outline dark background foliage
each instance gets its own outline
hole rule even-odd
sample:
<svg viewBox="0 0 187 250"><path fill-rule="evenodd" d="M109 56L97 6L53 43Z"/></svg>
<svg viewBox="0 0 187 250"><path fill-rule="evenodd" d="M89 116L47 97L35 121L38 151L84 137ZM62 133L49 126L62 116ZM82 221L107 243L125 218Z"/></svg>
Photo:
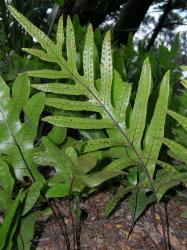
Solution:
<svg viewBox="0 0 187 250"><path fill-rule="evenodd" d="M105 28L112 27L113 31L113 39L118 44L127 44L129 33L138 33L137 39L144 39L145 50L146 48L148 50L157 45L160 39L170 44L173 33L183 30L185 31L187 18L187 4L186 0L143 0L139 1L133 0L58 0L33 0L29 1L17 0L7 1L12 4L17 9L38 26L43 28L47 33L51 32L53 23L56 22L60 15L64 15L65 20L68 15L72 16L77 15L82 26L90 22L93 24L94 28L101 26ZM13 19L8 12L6 8L5 1L3 0L0 4L0 16L2 21L0 29L1 39L1 47L5 46L10 47L16 51L32 42L24 33L19 26ZM146 34L146 37L139 32ZM182 35L181 35L181 39L183 42Z"/></svg>
<svg viewBox="0 0 187 250"><path fill-rule="evenodd" d="M17 10L52 37L56 29L57 21L62 14L65 22L68 15L75 19L75 15L78 16L79 21L75 21L77 23L75 29L80 29L79 22L83 26L91 22L95 29L100 28L104 31L108 29L112 29L113 39L113 46L119 47L120 45L129 47L126 51L123 48L122 51L130 81L137 80L139 76L138 71L141 67L143 61L149 50L155 56L149 55L154 61L152 65L160 65L161 67L153 69L155 77L155 81L159 82L163 74L169 69L173 72L176 67L175 63L182 64L186 64L186 48L185 43L186 39L187 11L187 4L186 0L143 0L139 1L133 0L50 0L33 0L29 1L17 0L9 0L8 3L12 4ZM6 7L6 1L2 0L0 4L0 72L6 80L13 80L17 73L23 72L29 69L38 68L42 68L42 63L34 58L28 58L20 48L36 46L35 41L27 35L21 27L10 14ZM79 47L83 46L83 38L86 30L82 30L77 38L77 44ZM171 51L170 50L173 43L174 45ZM172 78L175 82L177 78Z"/></svg>

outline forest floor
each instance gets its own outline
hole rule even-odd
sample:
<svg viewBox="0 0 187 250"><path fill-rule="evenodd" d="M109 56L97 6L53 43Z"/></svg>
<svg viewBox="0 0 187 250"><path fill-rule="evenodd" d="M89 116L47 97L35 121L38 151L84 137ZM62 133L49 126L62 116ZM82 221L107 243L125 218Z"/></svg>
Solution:
<svg viewBox="0 0 187 250"><path fill-rule="evenodd" d="M127 202L125 201L121 203L119 208L107 219L104 215L104 209L111 196L109 192L104 191L91 196L82 205L86 213L85 219L81 221L80 240L80 250L151 250L160 250L164 249L164 240L160 217L156 210L156 206L154 205L150 206L144 214L136 223L130 236L127 243L126 239L132 224L132 218L128 210ZM64 231L63 222L65 220L66 228L66 232L68 236L70 244L70 249L74 250L73 242L72 225L69 215L68 202L62 200L58 200L55 202L57 218L52 217L48 218L43 218L38 225L38 233L40 229L40 235L36 236L33 242L33 249L38 250L65 250L67 249L62 230ZM187 200L178 197L174 197L166 202L161 204L161 209L165 219L165 226L167 225L167 239L169 239L169 245L168 249L173 250L187 250L187 219L181 217L180 215L182 211L187 210ZM64 220L60 219L62 211L65 216Z"/></svg>

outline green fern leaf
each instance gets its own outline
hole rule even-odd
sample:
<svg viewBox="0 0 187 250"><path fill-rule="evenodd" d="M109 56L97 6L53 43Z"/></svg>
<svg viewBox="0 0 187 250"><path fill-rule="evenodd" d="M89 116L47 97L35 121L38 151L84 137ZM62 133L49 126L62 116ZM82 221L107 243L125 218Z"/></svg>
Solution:
<svg viewBox="0 0 187 250"><path fill-rule="evenodd" d="M70 74L66 72L59 71L53 70L46 69L42 70L28 71L27 74L28 76L37 77L39 77L51 79L58 79L67 78L71 78Z"/></svg>
<svg viewBox="0 0 187 250"><path fill-rule="evenodd" d="M143 134L145 128L147 111L148 100L150 95L152 81L151 76L151 70L150 66L149 61L150 60L146 59L143 66L142 71L142 73L140 79L136 96L135 103L133 108L131 122L129 130L129 136L134 145L137 149L141 149L141 142Z"/></svg>
<svg viewBox="0 0 187 250"><path fill-rule="evenodd" d="M9 5L8 7L14 17L18 20L19 20L22 25L28 33L32 36L41 44L42 48L47 50L47 52L50 52L52 47L54 46L52 41L38 28L35 26L20 13L13 7Z"/></svg>
<svg viewBox="0 0 187 250"><path fill-rule="evenodd" d="M104 139L94 139L83 142L76 145L75 146L76 150L78 150L80 154L81 153L86 153L101 150L99 149L111 148L109 147L120 146L125 146L125 144L119 140L120 141L118 141L114 139L106 138L102 138Z"/></svg>
<svg viewBox="0 0 187 250"><path fill-rule="evenodd" d="M77 64L76 66L77 58L76 47L75 40L74 29L71 21L69 17L68 17L67 21L66 34L66 43L67 53L67 57L69 64L70 71L71 71L73 75L77 75Z"/></svg>
<svg viewBox="0 0 187 250"><path fill-rule="evenodd" d="M164 144L171 150L167 153L172 157L181 161L185 163L187 163L187 151L186 147L185 147L181 145L176 142L169 139L164 138ZM168 114L180 124L184 129L184 133L182 133L182 134L185 139L185 131L187 131L187 118L183 116L182 115L170 110L168 110ZM185 88L187 87L186 84L186 80L182 80L182 82ZM182 69L186 70L186 66L185 65Z"/></svg>
<svg viewBox="0 0 187 250"><path fill-rule="evenodd" d="M173 118L186 130L187 130L187 118L181 115L176 113L176 112L169 110L168 109L168 114Z"/></svg>
<svg viewBox="0 0 187 250"><path fill-rule="evenodd" d="M20 195L18 195L18 196L14 202L10 209L6 215L3 223L0 228L0 236L1 234L0 241L0 249L11 249L13 248L14 240L15 233L18 228L19 225L18 224L21 214L22 213L18 213L18 211L22 206L22 200Z"/></svg>
<svg viewBox="0 0 187 250"><path fill-rule="evenodd" d="M79 129L106 129L110 139L115 138L125 144L128 144L128 148L124 147L124 155L127 156L128 164L115 165L121 169L134 165L138 165L142 166L156 198L157 199L152 181L152 177L154 173L155 163L158 157L164 135L164 130L167 108L169 92L169 73L166 74L161 84L159 96L151 122L148 131L146 125L147 107L152 85L151 75L151 71L148 58L145 60L131 117L130 128L128 125L126 111L131 106L130 101L131 87L129 83L124 83L113 69L112 54L110 38L110 33L106 33L102 46L100 70L100 78L94 74L95 69L94 62L94 45L93 32L91 26L88 27L83 55L83 65L84 75L80 75L77 66L77 55L76 50L75 37L71 21L68 17L66 32L66 44L67 54L64 58L53 42L41 33L39 33L38 41L49 55L56 59L57 64L61 67L61 71L48 70L28 72L29 76L39 77L53 79L67 78L72 84L66 83L37 85L33 85L33 87L46 92L55 93L66 95L81 95L85 96L85 107L86 111L96 111L101 115L96 115L91 118L80 116L80 111L74 116L71 111L69 116L48 116L42 120L59 127L63 127ZM38 29L15 10L12 6L10 10L23 27L34 37L36 37ZM57 105L57 98L53 106L67 110L76 112L82 110L83 103L75 99L72 103L74 108L70 105L65 105L68 101L57 96L59 100ZM85 181L86 185L94 181L89 176ZM62 23L59 23L58 32L63 31ZM90 108L87 110L88 104L91 104ZM106 179L101 174L101 179ZM60 43L64 41L64 37ZM119 101L117 99L119 94Z"/></svg>
<svg viewBox="0 0 187 250"><path fill-rule="evenodd" d="M145 139L144 152L145 156L148 160L147 165L148 170L151 176L153 176L155 168L155 163L158 158L159 154L162 144L162 140L164 136L164 132L165 124L166 117L168 104L169 94L169 80L170 80L169 76L169 72L168 71L165 75L161 84L159 95L154 112L150 125L146 133Z"/></svg>
<svg viewBox="0 0 187 250"><path fill-rule="evenodd" d="M78 129L96 129L109 128L113 128L114 126L111 122L106 119L97 120L93 119L79 118L70 117L56 116L50 116L43 118L44 119L42 120L50 123L56 126L63 127Z"/></svg>
<svg viewBox="0 0 187 250"><path fill-rule="evenodd" d="M78 177L81 182L82 180L82 182L85 186L93 188L94 187L98 186L104 182L120 175L123 175L124 173L124 172L116 170L112 170L114 171L101 171L97 173L91 174L93 175L88 175L80 176Z"/></svg>
<svg viewBox="0 0 187 250"><path fill-rule="evenodd" d="M129 200L129 207L132 213L133 219L133 226L135 222L142 213L147 205L152 202L152 201L149 196L146 195L146 190L140 189L139 188L132 192L132 193Z"/></svg>
<svg viewBox="0 0 187 250"><path fill-rule="evenodd" d="M46 149L46 156L51 159L54 163L56 165L52 165L55 167L56 171L62 173L62 177L63 181L69 185L70 185L72 177L72 168L70 159L69 159L65 153L63 155L62 153L50 140L44 137L42 140L42 142L44 146Z"/></svg>
<svg viewBox="0 0 187 250"><path fill-rule="evenodd" d="M126 193L128 193L129 190L125 188L120 188L108 203L106 207L105 208L105 216L108 217L109 217L109 216L114 210L120 201L122 200Z"/></svg>
<svg viewBox="0 0 187 250"><path fill-rule="evenodd" d="M118 117L116 117L114 109L111 98L112 92L113 75L112 58L110 39L110 33L106 34L103 44L101 62L101 84L97 91L93 84L93 80L92 83L88 83L89 79L87 79L89 75L93 79L93 35L91 27L88 28L84 52L84 66L84 70L86 75L82 76L79 75L76 68L76 48L73 27L69 18L66 31L67 39L66 43L67 49L67 62L61 55L57 55L52 46L50 54L57 57L58 63L62 68L62 72L58 72L47 71L29 72L28 74L32 76L54 78L58 78L62 74L67 75L69 79L75 80L75 86L79 86L84 87L90 93L91 97L87 96L90 102L96 103L103 108L103 114L102 112L103 119L89 120L87 118L61 117L46 117L44 120L58 126L85 129L106 128L111 127L113 122L113 127L115 127L124 139L128 141L139 160L141 157L137 155L138 153L135 149L134 144L130 142L126 133L125 129L119 121ZM144 67L137 97L134 108L134 118L131 120L135 120L138 125L136 117L138 114L138 104L142 103L140 111L145 112L150 91L151 84L150 73L150 68L147 60ZM137 144L142 140L141 136L143 133L145 125L145 120L146 114L141 117L141 128L136 131L135 138L137 135ZM19 22L25 27L26 20L25 20L17 14L16 17ZM27 28L33 37L35 35L35 29L33 24L31 29ZM131 134L137 129L130 128ZM88 61L90 62L89 69L86 67ZM91 41L91 45L88 49L88 41ZM140 97L141 89L145 93ZM148 84L144 83L145 77ZM145 101L141 103L141 97ZM92 85L92 89L87 86ZM15 15L15 9L14 11L14 17Z"/></svg>
<svg viewBox="0 0 187 250"><path fill-rule="evenodd" d="M7 164L0 159L0 174L1 172L0 179L0 211L5 213L6 214L8 209L9 209L12 204L13 204L12 195L14 184L14 180L10 172L9 167Z"/></svg>
<svg viewBox="0 0 187 250"><path fill-rule="evenodd" d="M163 141L166 146L173 152L171 153L174 153L175 158L184 162L187 163L187 149L181 145L177 143L176 142L169 139L164 138Z"/></svg>
<svg viewBox="0 0 187 250"><path fill-rule="evenodd" d="M0 155L5 156L5 160L12 168L15 179L24 183L24 177L28 177L31 182L30 186L22 192L22 195L26 195L25 205L23 213L24 215L31 209L38 199L40 195L40 192L45 182L43 177L39 172L36 165L33 160L34 152L38 150L34 146L34 142L36 138L39 119L44 106L44 100L45 102L44 94L39 93L29 98L30 92L30 83L26 74L24 74L19 76L12 86L12 94L10 97L9 88L1 77L0 80L1 97L0 104ZM5 165L1 164L2 172L6 173L8 169ZM20 115L22 111L24 115L24 121L20 121ZM8 177L8 172L6 178L7 184L9 184ZM8 203L3 205L5 209L8 205ZM11 190L6 186L7 192ZM10 192L9 196L10 200L12 196Z"/></svg>
<svg viewBox="0 0 187 250"><path fill-rule="evenodd" d="M32 244L33 236L34 238L35 229L35 225L36 221L38 218L40 214L41 213L36 211L31 213L22 219L21 224L21 226L19 236L17 241L18 247L19 250L21 250L30 249Z"/></svg>
<svg viewBox="0 0 187 250"><path fill-rule="evenodd" d="M54 144L59 145L63 143L65 141L67 133L67 128L56 127L54 126L50 132L49 132L47 136Z"/></svg>
<svg viewBox="0 0 187 250"><path fill-rule="evenodd" d="M125 169L131 166L133 166L137 164L137 163L132 161L125 157L126 158L122 158L115 160L104 168L105 171L109 171L116 170L120 171Z"/></svg>
<svg viewBox="0 0 187 250"><path fill-rule="evenodd" d="M132 84L126 83L128 82L123 82L122 78L121 77L118 73L119 72L114 71L114 81L112 93L113 96L112 97L113 104L115 108L116 115L118 123L122 124L123 127L126 128L126 113L130 100L131 92L132 88Z"/></svg>
<svg viewBox="0 0 187 250"><path fill-rule="evenodd" d="M72 85L68 84L56 83L50 83L46 84L36 84L30 85L34 88L41 91L51 93L57 94L70 95L82 95L89 96L89 91L84 88L84 87Z"/></svg>
<svg viewBox="0 0 187 250"><path fill-rule="evenodd" d="M27 191L26 189L25 195L26 193L27 197L24 208L22 214L23 216L27 214L32 208L36 202L37 202L40 195L40 193L44 185L44 182L34 182L28 189Z"/></svg>
<svg viewBox="0 0 187 250"><path fill-rule="evenodd" d="M76 101L64 99L54 98L46 98L46 105L52 107L65 110L80 111L91 111L100 113L102 112L102 108L97 105L93 104L89 102L81 101Z"/></svg>
<svg viewBox="0 0 187 250"><path fill-rule="evenodd" d="M84 154L84 155L79 156L76 161L75 164L77 165L78 169L82 170L80 172L84 174L86 174L90 172L95 166L96 168L97 162L97 161L96 157L92 156L88 154ZM81 165L81 169L80 167Z"/></svg>
<svg viewBox="0 0 187 250"><path fill-rule="evenodd" d="M36 167L32 159L33 149L33 145L35 138L37 134L37 126L39 118L44 106L44 94L37 94L29 99L30 91L30 86L29 80L25 74L19 76L13 85L12 90L12 99L9 94L9 89L1 77L0 82L1 93L2 97L0 103L0 154L8 155L8 162L13 168L16 176L20 181L23 176L29 176L34 179L41 179ZM22 110L24 111L24 123L21 122L19 117Z"/></svg>
<svg viewBox="0 0 187 250"><path fill-rule="evenodd" d="M50 199L53 198L57 198L66 197L70 195L70 189L69 185L68 185L65 183L56 183L51 187L50 187L46 194L46 197Z"/></svg>
<svg viewBox="0 0 187 250"><path fill-rule="evenodd" d="M57 173L49 182L49 186L51 186L47 194L47 198L58 197L63 195L65 196L69 195L73 191L77 191L81 192L85 186L90 187L94 187L102 184L106 181L117 176L125 174L122 171L114 170L107 171L109 170L105 169L102 171L92 174L87 174L96 164L96 159L91 156L87 156L85 155L80 158L77 158L77 155L74 155L75 152L70 149L70 152L58 149L49 139L43 138L42 142L46 149L46 151L40 152L36 154L34 158L37 163L43 165L48 165L54 167Z"/></svg>
<svg viewBox="0 0 187 250"><path fill-rule="evenodd" d="M42 60L50 62L56 62L56 59L51 56L50 56L45 52L43 50L33 49L23 48L22 50L34 56L36 56Z"/></svg>
<svg viewBox="0 0 187 250"><path fill-rule="evenodd" d="M56 45L57 49L57 53L61 54L62 50L62 48L64 41L64 31L63 22L63 18L62 16L59 20L58 25L56 39L57 44Z"/></svg>
<svg viewBox="0 0 187 250"><path fill-rule="evenodd" d="M186 89L187 89L187 80L182 80L181 82Z"/></svg>
<svg viewBox="0 0 187 250"><path fill-rule="evenodd" d="M94 80L94 36L93 32L92 27L90 24L88 27L88 31L86 35L86 39L85 44L83 55L83 62L84 74L86 82L86 86L93 91L95 91Z"/></svg>
<svg viewBox="0 0 187 250"><path fill-rule="evenodd" d="M101 62L101 87L100 91L101 101L105 107L106 105L107 107L109 112L111 112L113 111L111 103L111 92L113 79L113 75L112 56L111 45L110 38L110 34L108 31L107 34L105 36L102 49Z"/></svg>
<svg viewBox="0 0 187 250"><path fill-rule="evenodd" d="M185 184L186 186L187 180L187 174L185 173L181 173L173 166L167 163L159 161L157 161L158 165L162 167L162 169L157 172L156 178L154 182L154 184L157 194L158 199L161 200L161 199L165 194L168 190L176 186L181 184Z"/></svg>

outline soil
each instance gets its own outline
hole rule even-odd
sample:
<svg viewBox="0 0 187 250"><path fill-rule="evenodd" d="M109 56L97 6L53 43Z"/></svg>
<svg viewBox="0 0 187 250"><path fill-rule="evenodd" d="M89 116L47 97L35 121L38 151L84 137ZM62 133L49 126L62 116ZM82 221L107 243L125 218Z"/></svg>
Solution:
<svg viewBox="0 0 187 250"><path fill-rule="evenodd" d="M113 213L111 217L107 219L104 215L104 209L111 196L109 192L104 191L92 196L84 202L81 206L84 209L85 219L81 221L80 240L80 245L78 249L83 250L159 250L164 249L164 238L160 218L155 205L150 206L144 214L136 223L127 242L127 238L132 224L132 218L128 210L127 201L122 202L117 210ZM38 250L66 250L67 249L65 238L61 232L65 230L70 243L69 250L74 250L78 247L73 245L73 236L72 223L72 219L69 215L68 202L63 200L56 200L52 205L56 214L56 217L43 218L38 225L38 233L40 229L40 236L35 237L33 244L33 249ZM167 241L167 249L176 250L187 250L187 219L181 217L180 215L182 211L187 210L187 201L177 197L175 197L161 204L162 215L164 216L165 222ZM64 216L62 219L62 212Z"/></svg>

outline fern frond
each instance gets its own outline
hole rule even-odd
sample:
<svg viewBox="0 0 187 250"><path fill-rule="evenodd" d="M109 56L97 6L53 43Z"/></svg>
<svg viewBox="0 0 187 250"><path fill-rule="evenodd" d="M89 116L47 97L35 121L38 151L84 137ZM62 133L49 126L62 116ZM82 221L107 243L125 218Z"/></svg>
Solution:
<svg viewBox="0 0 187 250"><path fill-rule="evenodd" d="M80 74L77 67L77 56L75 38L73 27L70 18L68 18L66 30L66 42L64 38L63 29L62 19L59 20L57 35L57 44L54 43L36 27L11 6L9 8L13 15L23 27L27 30L29 34L37 39L48 56L53 57L62 70L56 71L48 69L37 71L28 71L29 76L52 79L68 79L72 84L66 82L60 83L53 83L41 85L33 85L34 88L46 92L65 95L67 99L58 95L54 100L47 98L46 104L54 107L75 112L82 110L91 111L95 111L99 114L91 117L79 117L80 113L76 112L76 118L71 112L69 116L62 115L60 116L48 116L42 120L59 127L64 127L82 129L101 129L105 128L109 138L119 140L124 144L128 144L128 150L124 146L124 155L128 155L128 164L119 159L118 163L111 168L122 169L132 165L142 166L158 204L159 200L157 198L153 183L153 176L156 162L162 144L169 93L169 74L167 73L162 82L159 95L151 122L148 129L146 125L147 107L152 84L150 64L147 58L144 63L136 97L131 116L130 127L126 120L127 109L130 105L131 85L123 81L119 75L113 68L111 43L110 40L110 33L106 34L103 42L101 55L100 70L100 77L98 78L94 73L95 69L94 62L94 51L95 47L93 31L91 26L88 27L83 55L83 67L84 75ZM73 105L68 105L70 95L84 95L87 101L84 101L85 106L83 109L83 101L78 100L70 101ZM64 41L65 42L67 54L63 56L61 49ZM85 179L86 184L93 182L88 176L88 183ZM38 54L40 58L46 59L46 56Z"/></svg>

